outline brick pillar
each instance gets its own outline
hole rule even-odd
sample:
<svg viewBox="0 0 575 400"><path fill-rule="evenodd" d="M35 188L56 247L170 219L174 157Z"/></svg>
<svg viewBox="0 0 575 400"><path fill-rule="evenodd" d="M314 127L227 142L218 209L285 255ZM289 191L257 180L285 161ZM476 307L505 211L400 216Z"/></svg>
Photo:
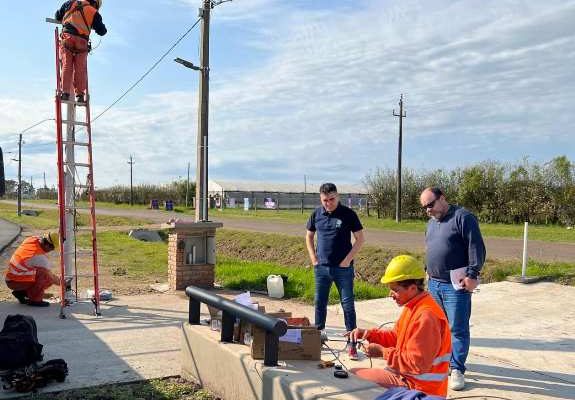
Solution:
<svg viewBox="0 0 575 400"><path fill-rule="evenodd" d="M168 247L168 276L170 289L175 290L184 290L187 286L192 285L207 288L213 288L215 276L215 264L208 264L206 256L206 262L192 265L186 263L186 240L194 238L203 238L215 236L215 229L210 231L198 232L186 232L176 231L169 234Z"/></svg>

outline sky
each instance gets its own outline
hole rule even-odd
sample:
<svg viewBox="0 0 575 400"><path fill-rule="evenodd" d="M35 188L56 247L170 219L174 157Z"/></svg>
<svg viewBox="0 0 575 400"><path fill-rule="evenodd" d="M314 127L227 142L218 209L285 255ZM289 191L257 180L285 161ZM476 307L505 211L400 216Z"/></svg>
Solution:
<svg viewBox="0 0 575 400"><path fill-rule="evenodd" d="M211 13L210 48L209 179L303 183L337 182L360 183L378 168L395 168L397 162L398 118L400 94L404 97L403 144L403 167L417 170L452 169L490 160L516 164L525 158L539 164L563 154L575 162L575 0L238 0L217 5ZM161 184L185 178L190 161L192 181L195 177L198 88L198 73L172 61L177 56L199 64L199 24L127 95L92 124L96 187L130 184L130 154L134 157L133 184ZM92 33L94 49L89 59L92 116L97 116L123 94L196 22L201 0L104 0L101 14L109 32L102 38ZM31 0L24 2L1 2L0 48L3 54L0 70L0 145L5 153L17 150L18 134L41 120L54 118L55 69L54 50L54 25L43 21L53 15L61 1ZM22 177L38 186L45 172L48 187L56 183L55 122L46 121L23 133ZM17 177L17 154L4 154L7 180Z"/></svg>

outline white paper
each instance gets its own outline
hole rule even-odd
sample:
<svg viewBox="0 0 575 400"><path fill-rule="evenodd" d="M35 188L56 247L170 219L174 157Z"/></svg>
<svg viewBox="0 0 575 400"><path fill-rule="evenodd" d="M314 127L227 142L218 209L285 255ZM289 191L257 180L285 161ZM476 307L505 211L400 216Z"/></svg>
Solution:
<svg viewBox="0 0 575 400"><path fill-rule="evenodd" d="M251 296L249 291L246 292L236 296L234 299L234 301L242 305L252 308L252 303Z"/></svg>
<svg viewBox="0 0 575 400"><path fill-rule="evenodd" d="M453 270L450 270L450 278L452 285L455 290L459 290L463 289L461 282L466 276L467 267L464 267Z"/></svg>
<svg viewBox="0 0 575 400"><path fill-rule="evenodd" d="M302 342L301 329L288 329L285 335L282 336L278 339L281 341L299 344L303 343Z"/></svg>

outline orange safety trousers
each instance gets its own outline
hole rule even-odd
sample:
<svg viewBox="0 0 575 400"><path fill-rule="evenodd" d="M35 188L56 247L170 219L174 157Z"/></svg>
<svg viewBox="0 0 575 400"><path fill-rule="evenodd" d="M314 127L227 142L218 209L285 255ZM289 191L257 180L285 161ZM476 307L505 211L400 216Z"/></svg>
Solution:
<svg viewBox="0 0 575 400"><path fill-rule="evenodd" d="M53 285L53 281L49 271L43 268L37 268L36 270L35 281L29 282L10 281L6 281L6 285L13 291L25 291L28 298L33 302L38 302L42 301L46 289Z"/></svg>
<svg viewBox="0 0 575 400"><path fill-rule="evenodd" d="M60 49L62 64L62 92L72 94L72 84L76 94L81 94L85 93L87 86L87 68L88 46L88 41L81 37L64 32L61 36Z"/></svg>

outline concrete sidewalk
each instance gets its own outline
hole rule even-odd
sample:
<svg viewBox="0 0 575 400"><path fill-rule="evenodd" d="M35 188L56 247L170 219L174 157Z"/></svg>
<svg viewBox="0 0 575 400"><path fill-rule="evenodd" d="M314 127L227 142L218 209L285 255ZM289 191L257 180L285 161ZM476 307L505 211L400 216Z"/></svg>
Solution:
<svg viewBox="0 0 575 400"><path fill-rule="evenodd" d="M468 360L468 390L450 393L450 397L490 395L513 400L536 399L575 399L575 315L572 302L575 297L575 288L548 283L525 285L507 282L482 286L478 294L474 295L471 354ZM68 362L70 373L65 383L49 385L45 390L54 391L104 384L179 375L181 371L180 350L180 324L187 320L187 298L181 293L121 297L102 305L103 318L91 316L92 304L83 303L71 306L69 319L58 319L58 305L53 305L47 309L37 309L9 302L0 303L0 317L3 321L7 314L21 313L32 315L38 324L40 342L44 345L45 359L63 358ZM395 321L400 310L389 298L357 303L359 326L368 327L387 321ZM257 300L272 311L282 308L313 319L313 307L296 302L278 300L256 295ZM343 318L339 306L331 306L328 315L328 324L334 329L342 330ZM11 394L0 391L0 398L10 398ZM342 343L335 343L334 347L340 348Z"/></svg>

